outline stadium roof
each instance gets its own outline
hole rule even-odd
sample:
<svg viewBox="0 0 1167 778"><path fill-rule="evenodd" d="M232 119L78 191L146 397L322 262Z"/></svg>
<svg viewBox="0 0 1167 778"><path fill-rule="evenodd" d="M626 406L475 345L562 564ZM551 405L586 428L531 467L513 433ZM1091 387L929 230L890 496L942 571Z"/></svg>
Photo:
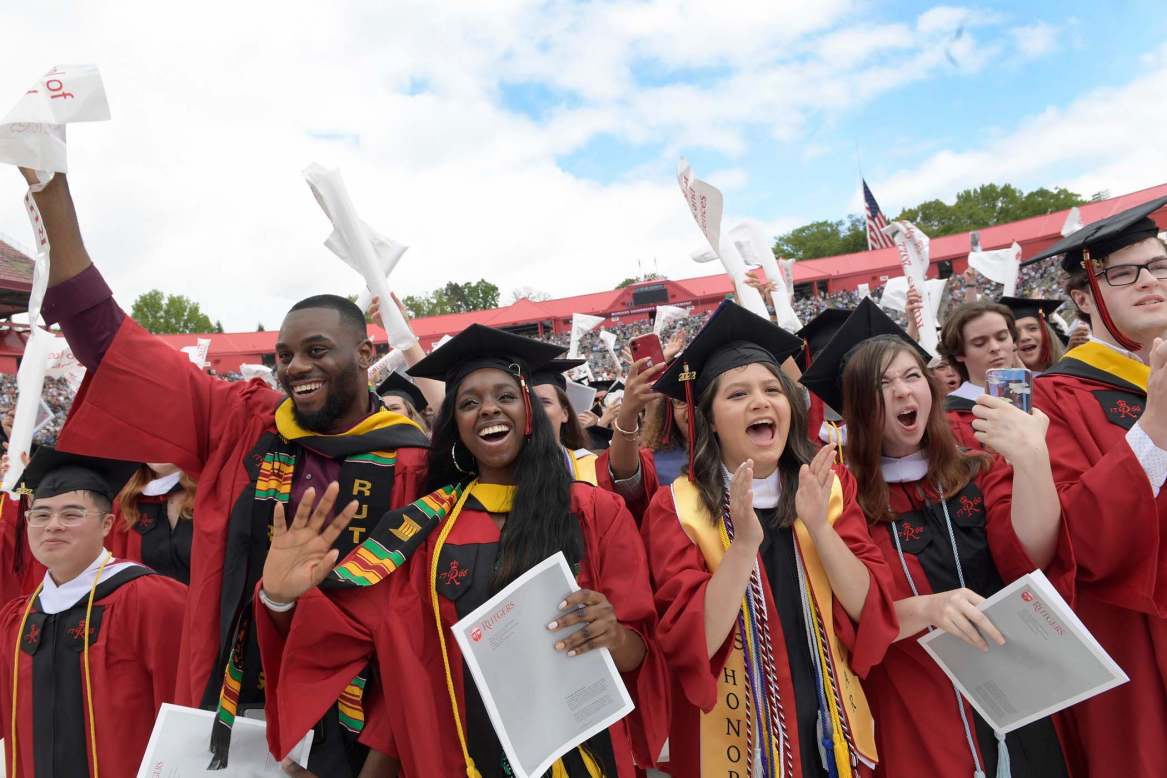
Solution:
<svg viewBox="0 0 1167 778"><path fill-rule="evenodd" d="M6 318L14 314L26 311L31 290L34 261L13 241L0 233L0 318Z"/></svg>

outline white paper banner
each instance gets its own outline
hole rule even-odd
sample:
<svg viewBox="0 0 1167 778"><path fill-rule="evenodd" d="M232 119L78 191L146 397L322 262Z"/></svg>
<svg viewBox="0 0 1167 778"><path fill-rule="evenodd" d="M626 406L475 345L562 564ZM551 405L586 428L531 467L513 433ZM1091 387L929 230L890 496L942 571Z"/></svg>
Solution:
<svg viewBox="0 0 1167 778"><path fill-rule="evenodd" d="M262 364L254 364L242 363L240 367L239 371L245 381L249 381L255 378L259 378L273 388L277 388L278 384L271 368Z"/></svg>
<svg viewBox="0 0 1167 778"><path fill-rule="evenodd" d="M858 284L858 292L861 300L870 297L870 285L866 283Z"/></svg>
<svg viewBox="0 0 1167 778"><path fill-rule="evenodd" d="M1067 237L1076 232L1084 227L1079 208L1075 206L1070 211L1065 221L1061 231L1062 237Z"/></svg>
<svg viewBox="0 0 1167 778"><path fill-rule="evenodd" d="M371 386L376 387L394 371L403 371L408 367L404 354L399 349L393 349L374 363L368 370L368 379Z"/></svg>
<svg viewBox="0 0 1167 778"><path fill-rule="evenodd" d="M656 315L654 325L654 333L663 340L663 335L666 329L667 329L688 315L687 309L675 306L667 305L661 305L656 307Z"/></svg>
<svg viewBox="0 0 1167 778"><path fill-rule="evenodd" d="M771 247L771 243L762 225L755 221L746 221L733 228L729 234L736 248L747 265L757 265L764 270L767 280L774 283L778 288L769 295L778 325L791 332L801 329L802 323L793 308L791 301L791 295L782 271Z"/></svg>
<svg viewBox="0 0 1167 778"><path fill-rule="evenodd" d="M578 349L580 340L582 336L599 326L605 319L602 317L578 313L574 313L572 320L572 326L570 338L570 347L567 358L573 359L578 357Z"/></svg>
<svg viewBox="0 0 1167 778"><path fill-rule="evenodd" d="M339 170L328 170L314 163L302 172L318 202L329 218L339 236L340 245L347 246L347 255L355 260L355 265L365 280L367 287L382 299L381 314L392 347L405 350L414 345L417 341L400 311L392 304L390 288L380 261L374 249L371 237L364 224L359 218L348 195Z"/></svg>
<svg viewBox="0 0 1167 778"><path fill-rule="evenodd" d="M198 338L195 346L182 347L181 351L187 354L191 362L201 368L209 367L209 363L205 360L211 344L211 339Z"/></svg>
<svg viewBox="0 0 1167 778"><path fill-rule="evenodd" d="M448 342L453 339L451 335L445 334L436 342L431 350L431 353L447 343Z"/></svg>
<svg viewBox="0 0 1167 778"><path fill-rule="evenodd" d="M879 305L884 308L902 313L906 311L906 299L909 286L907 277L900 276L891 279L884 285ZM929 292L929 301L932 307L933 315L938 318L939 312L939 306L943 299L944 292L948 279L928 278L925 285Z"/></svg>
<svg viewBox="0 0 1167 778"><path fill-rule="evenodd" d="M601 328L598 335L606 350L612 360L616 370L621 374L621 361L616 352L616 346L617 338L615 334Z"/></svg>
<svg viewBox="0 0 1167 778"><path fill-rule="evenodd" d="M723 196L719 190L707 183L698 179L685 159L681 157L679 163L677 177L680 188L693 217L713 250L717 252L721 251L721 224L723 205Z"/></svg>
<svg viewBox="0 0 1167 778"><path fill-rule="evenodd" d="M982 275L994 282L1004 284L1004 296L1011 297L1015 295L1022 254L1021 247L1015 241L1010 248L990 251L973 252L969 254L968 261L969 265Z"/></svg>
<svg viewBox="0 0 1167 778"><path fill-rule="evenodd" d="M408 247L390 238L383 237L362 221L362 227L372 243L378 265L382 270L387 280ZM356 270L360 272L353 254L340 233L334 230L325 244L333 253ZM375 295L366 285L358 295L356 304L363 312L367 312Z"/></svg>
<svg viewBox="0 0 1167 778"><path fill-rule="evenodd" d="M97 66L86 64L56 66L34 83L0 123L0 163L8 163L36 170L42 183L47 182L49 173L67 173L65 124L109 120L110 114L102 81Z"/></svg>
<svg viewBox="0 0 1167 778"><path fill-rule="evenodd" d="M23 455L29 454L40 408L48 354L53 347L55 339L52 333L33 325L29 339L26 344L17 377L17 400L12 431L9 438L8 457L8 467L4 474L1 488L15 498L14 490L18 485L24 469Z"/></svg>
<svg viewBox="0 0 1167 778"><path fill-rule="evenodd" d="M54 339L46 359L46 376L55 379L64 378L74 393L78 390L85 374L85 369L76 358L64 338L59 336Z"/></svg>
<svg viewBox="0 0 1167 778"><path fill-rule="evenodd" d="M909 288L914 289L921 294L925 303L921 310L916 313L916 322L919 332L919 344L934 357L937 353L938 337L935 312L937 303L932 302L925 280L930 258L928 237L908 221L895 221L884 228L883 232L891 237L895 243Z"/></svg>
<svg viewBox="0 0 1167 778"><path fill-rule="evenodd" d="M568 377L572 380L578 382L586 381L590 382L594 380L594 375L591 369L590 364L585 362L584 364L572 369L568 371Z"/></svg>

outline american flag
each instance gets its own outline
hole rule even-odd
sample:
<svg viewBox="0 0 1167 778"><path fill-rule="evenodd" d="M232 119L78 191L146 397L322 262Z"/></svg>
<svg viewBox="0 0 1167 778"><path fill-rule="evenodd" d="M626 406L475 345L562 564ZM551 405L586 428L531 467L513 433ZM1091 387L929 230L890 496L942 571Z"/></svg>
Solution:
<svg viewBox="0 0 1167 778"><path fill-rule="evenodd" d="M865 209L868 246L869 250L894 247L894 241L881 230L889 224L864 179L863 181L863 190L865 202Z"/></svg>

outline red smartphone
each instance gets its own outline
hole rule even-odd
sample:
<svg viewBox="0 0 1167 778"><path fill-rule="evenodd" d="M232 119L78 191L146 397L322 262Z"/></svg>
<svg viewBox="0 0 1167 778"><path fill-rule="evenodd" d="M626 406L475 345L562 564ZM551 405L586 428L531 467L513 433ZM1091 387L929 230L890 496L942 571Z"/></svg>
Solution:
<svg viewBox="0 0 1167 778"><path fill-rule="evenodd" d="M631 339L629 347L634 362L646 357L650 358L648 368L665 362L659 338L654 332Z"/></svg>

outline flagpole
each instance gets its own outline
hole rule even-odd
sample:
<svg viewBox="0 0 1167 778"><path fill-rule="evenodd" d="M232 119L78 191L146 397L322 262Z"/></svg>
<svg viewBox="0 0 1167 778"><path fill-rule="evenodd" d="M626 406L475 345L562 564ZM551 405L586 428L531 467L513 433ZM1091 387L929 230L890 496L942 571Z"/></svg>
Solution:
<svg viewBox="0 0 1167 778"><path fill-rule="evenodd" d="M854 140L856 152L857 167L861 177L861 181L864 180L861 163L861 159L859 145L856 137Z"/></svg>

